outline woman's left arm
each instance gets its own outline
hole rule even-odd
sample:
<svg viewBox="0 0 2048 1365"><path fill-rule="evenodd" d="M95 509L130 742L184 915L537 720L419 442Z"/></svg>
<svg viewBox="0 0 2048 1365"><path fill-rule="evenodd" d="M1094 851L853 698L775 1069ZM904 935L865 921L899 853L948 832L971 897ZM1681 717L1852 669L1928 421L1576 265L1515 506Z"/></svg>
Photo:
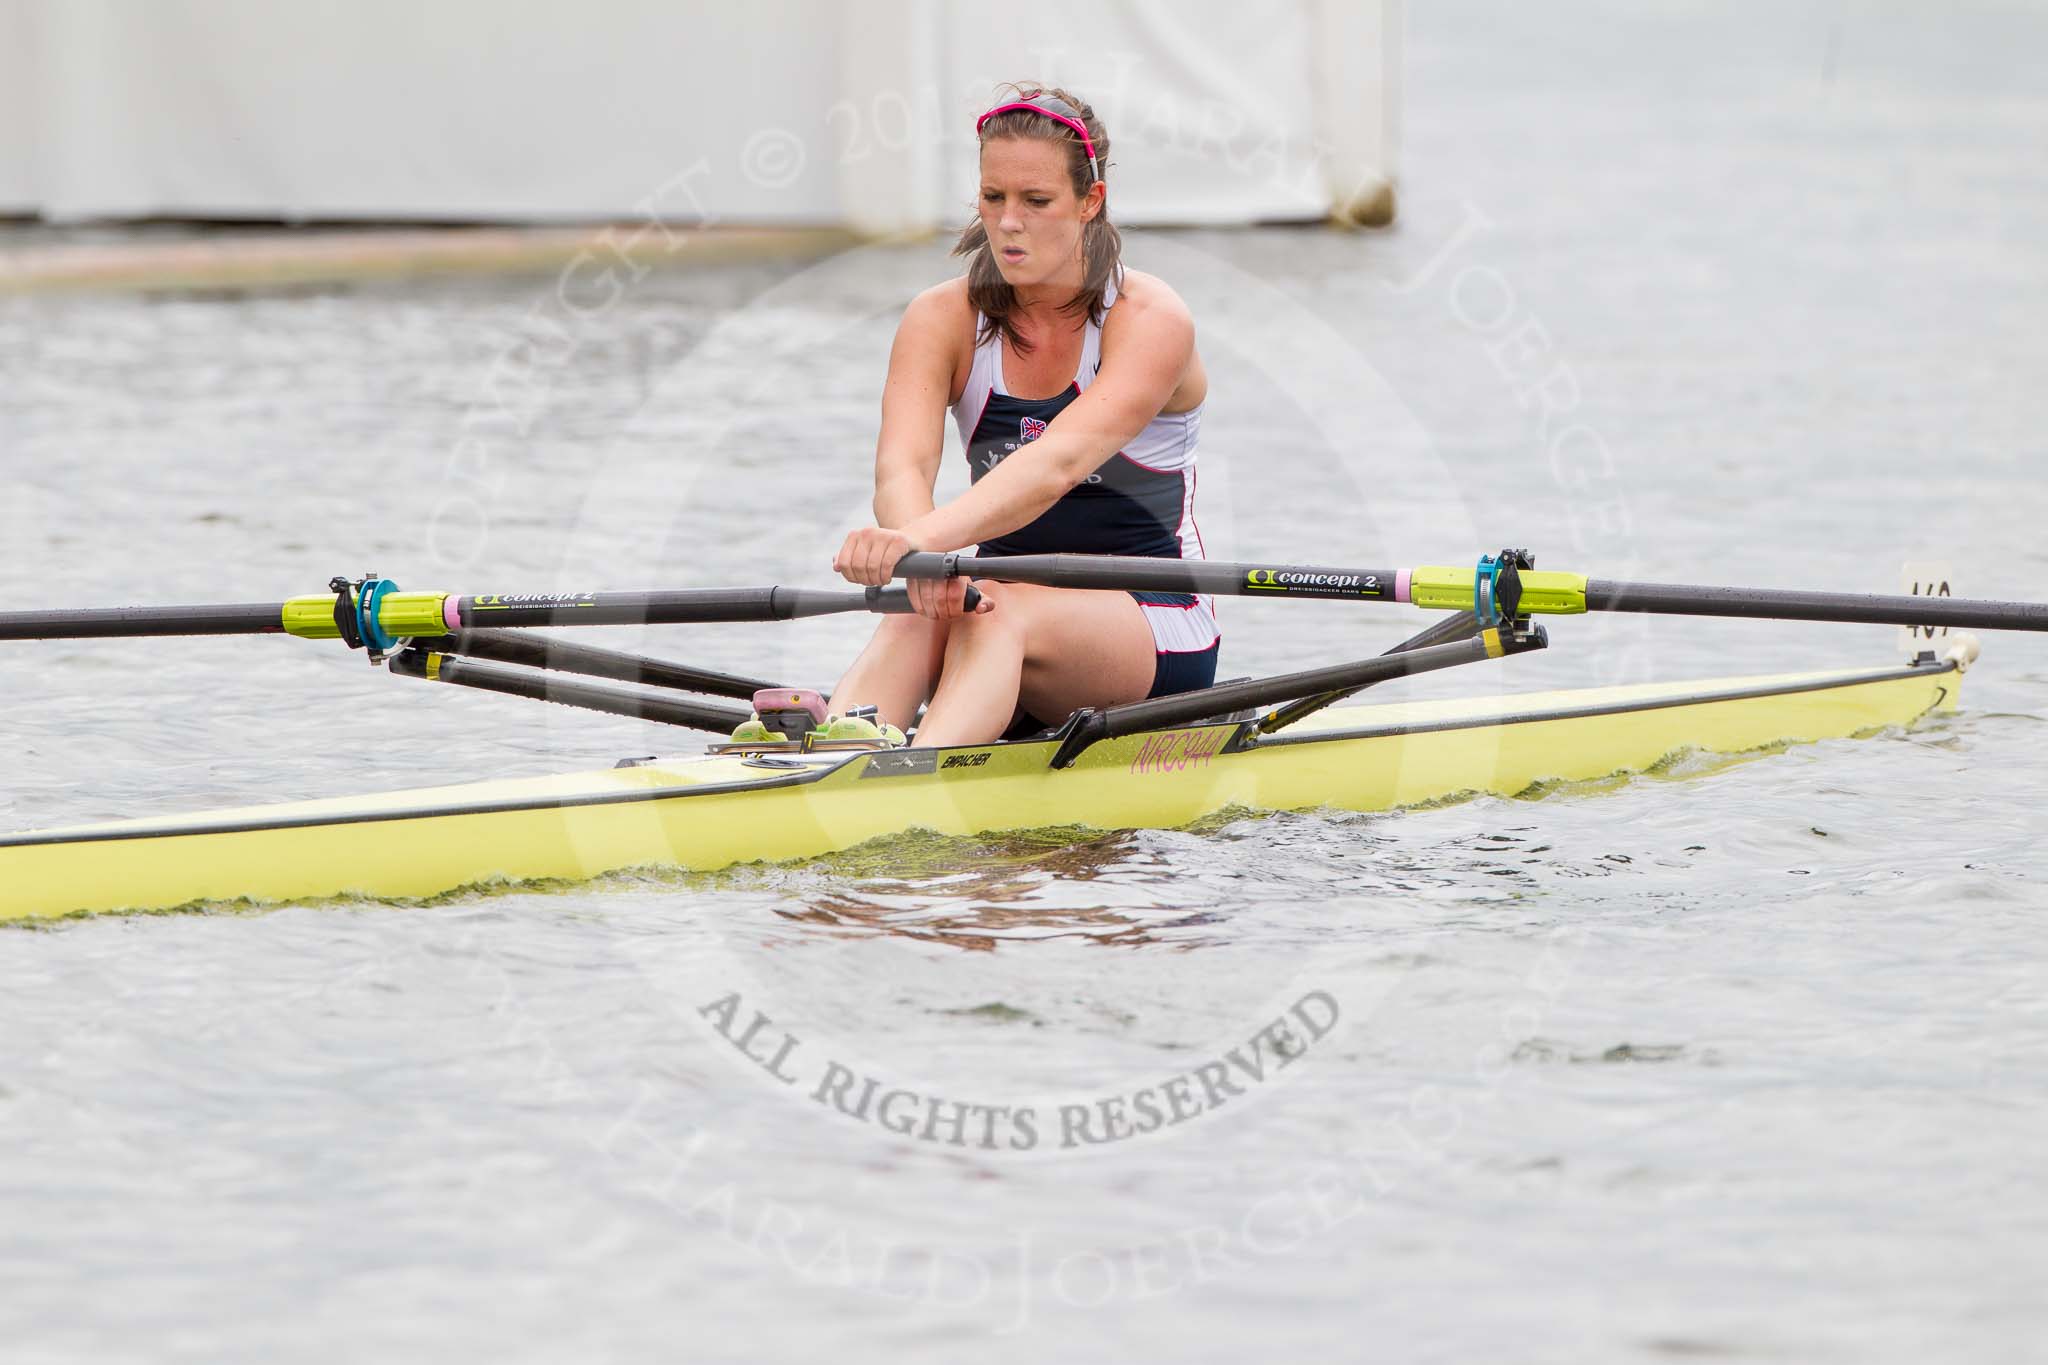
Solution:
<svg viewBox="0 0 2048 1365"><path fill-rule="evenodd" d="M1006 458L961 495L904 525L903 531L919 549L940 552L958 550L1018 529L1034 520L1136 437L1173 397L1189 370L1194 353L1194 326L1185 304L1157 281L1117 302L1105 324L1102 368L1088 388L1050 423L1043 434Z"/></svg>

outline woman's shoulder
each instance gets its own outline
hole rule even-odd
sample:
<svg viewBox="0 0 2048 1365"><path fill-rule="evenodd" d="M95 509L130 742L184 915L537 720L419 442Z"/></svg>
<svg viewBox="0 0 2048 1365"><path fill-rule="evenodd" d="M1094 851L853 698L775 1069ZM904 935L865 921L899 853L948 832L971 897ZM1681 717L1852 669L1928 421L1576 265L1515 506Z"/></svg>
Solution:
<svg viewBox="0 0 2048 1365"><path fill-rule="evenodd" d="M1113 368L1131 373L1158 402L1158 413L1179 414L1199 407L1206 395L1206 382L1195 349L1195 328L1189 309L1177 293L1160 278L1126 269L1120 282L1120 296L1103 323L1103 374Z"/></svg>
<svg viewBox="0 0 2048 1365"><path fill-rule="evenodd" d="M1158 277L1145 272L1125 268L1118 279L1116 304L1109 310L1109 317L1113 319L1121 312L1128 321L1144 316L1156 319L1192 320L1186 304L1172 287Z"/></svg>
<svg viewBox="0 0 2048 1365"><path fill-rule="evenodd" d="M1143 344L1193 337L1193 320L1189 309L1177 292L1156 276L1125 268L1118 283L1118 296L1103 320L1105 337L1137 336Z"/></svg>
<svg viewBox="0 0 2048 1365"><path fill-rule="evenodd" d="M965 279L952 279L930 287L915 295L906 307L897 328L890 361L892 376L908 368L929 375L935 381L943 374L949 403L958 401L969 378L976 342L976 313L968 298Z"/></svg>
<svg viewBox="0 0 2048 1365"><path fill-rule="evenodd" d="M969 299L967 281L963 275L929 287L913 297L903 316L903 326L945 332L957 331L964 326L971 330L975 317L975 310Z"/></svg>

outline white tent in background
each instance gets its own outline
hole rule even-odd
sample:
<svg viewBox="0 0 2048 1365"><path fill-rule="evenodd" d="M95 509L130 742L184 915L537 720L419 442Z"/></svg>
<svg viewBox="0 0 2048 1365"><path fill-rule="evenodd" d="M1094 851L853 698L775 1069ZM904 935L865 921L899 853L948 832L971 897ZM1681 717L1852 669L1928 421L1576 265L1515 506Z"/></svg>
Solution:
<svg viewBox="0 0 2048 1365"><path fill-rule="evenodd" d="M62 220L149 216L295 220L589 221L646 215L736 223L845 225L876 232L921 231L963 220L972 194L971 122L1002 80L1044 80L1070 87L1094 103L1113 135L1111 184L1119 219L1136 224L1216 224L1329 217L1383 222L1393 213L1401 0L1293 0L1272 4L1043 1L1009 14L928 0L694 2L617 0L574 6L530 0L354 0L343 6L260 0L0 0L0 211Z"/></svg>

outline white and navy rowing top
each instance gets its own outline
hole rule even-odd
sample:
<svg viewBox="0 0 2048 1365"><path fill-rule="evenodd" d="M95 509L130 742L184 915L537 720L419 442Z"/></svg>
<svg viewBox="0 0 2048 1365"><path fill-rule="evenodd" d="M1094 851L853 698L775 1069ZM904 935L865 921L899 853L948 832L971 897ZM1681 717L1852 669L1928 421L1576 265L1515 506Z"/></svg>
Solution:
<svg viewBox="0 0 2048 1365"><path fill-rule="evenodd" d="M1073 553L1195 559L1206 557L1195 518L1196 449L1202 406L1184 412L1155 415L1134 439L1029 524L979 545L978 556ZM1101 325L1088 320L1075 379L1063 392L1040 400L1011 395L1004 381L1001 332L983 337L984 318L977 313L977 341L966 386L952 410L975 482L1037 436L1091 384L1100 366ZM1208 650L1219 638L1211 596L1136 592L1160 653ZM1105 309L1115 304L1118 293L1114 281L1105 288Z"/></svg>

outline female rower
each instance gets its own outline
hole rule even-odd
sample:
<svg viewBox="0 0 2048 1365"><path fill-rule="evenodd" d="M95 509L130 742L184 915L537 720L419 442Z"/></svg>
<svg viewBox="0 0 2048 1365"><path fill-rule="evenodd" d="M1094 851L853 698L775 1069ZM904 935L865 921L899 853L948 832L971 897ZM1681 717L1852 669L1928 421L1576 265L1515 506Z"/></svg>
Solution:
<svg viewBox="0 0 2048 1365"><path fill-rule="evenodd" d="M1087 103L1062 90L1010 86L1011 95L979 118L979 212L953 249L970 260L966 274L922 292L906 309L891 351L876 458L875 524L851 533L832 566L854 584L886 584L905 553L967 549L983 557L1064 552L1186 558L1204 555L1194 516L1196 436L1207 387L1188 308L1164 282L1120 265L1121 242L1106 207L1107 133ZM921 747L992 742L1025 715L1055 724L1073 711L1205 687L1214 680L1219 634L1208 596L1063 589L981 580L979 609L964 611L964 581L909 581L917 615L888 616L834 691L833 712L873 705L886 725L906 729L928 700L916 741ZM970 460L972 487L941 507L933 503L948 408Z"/></svg>

